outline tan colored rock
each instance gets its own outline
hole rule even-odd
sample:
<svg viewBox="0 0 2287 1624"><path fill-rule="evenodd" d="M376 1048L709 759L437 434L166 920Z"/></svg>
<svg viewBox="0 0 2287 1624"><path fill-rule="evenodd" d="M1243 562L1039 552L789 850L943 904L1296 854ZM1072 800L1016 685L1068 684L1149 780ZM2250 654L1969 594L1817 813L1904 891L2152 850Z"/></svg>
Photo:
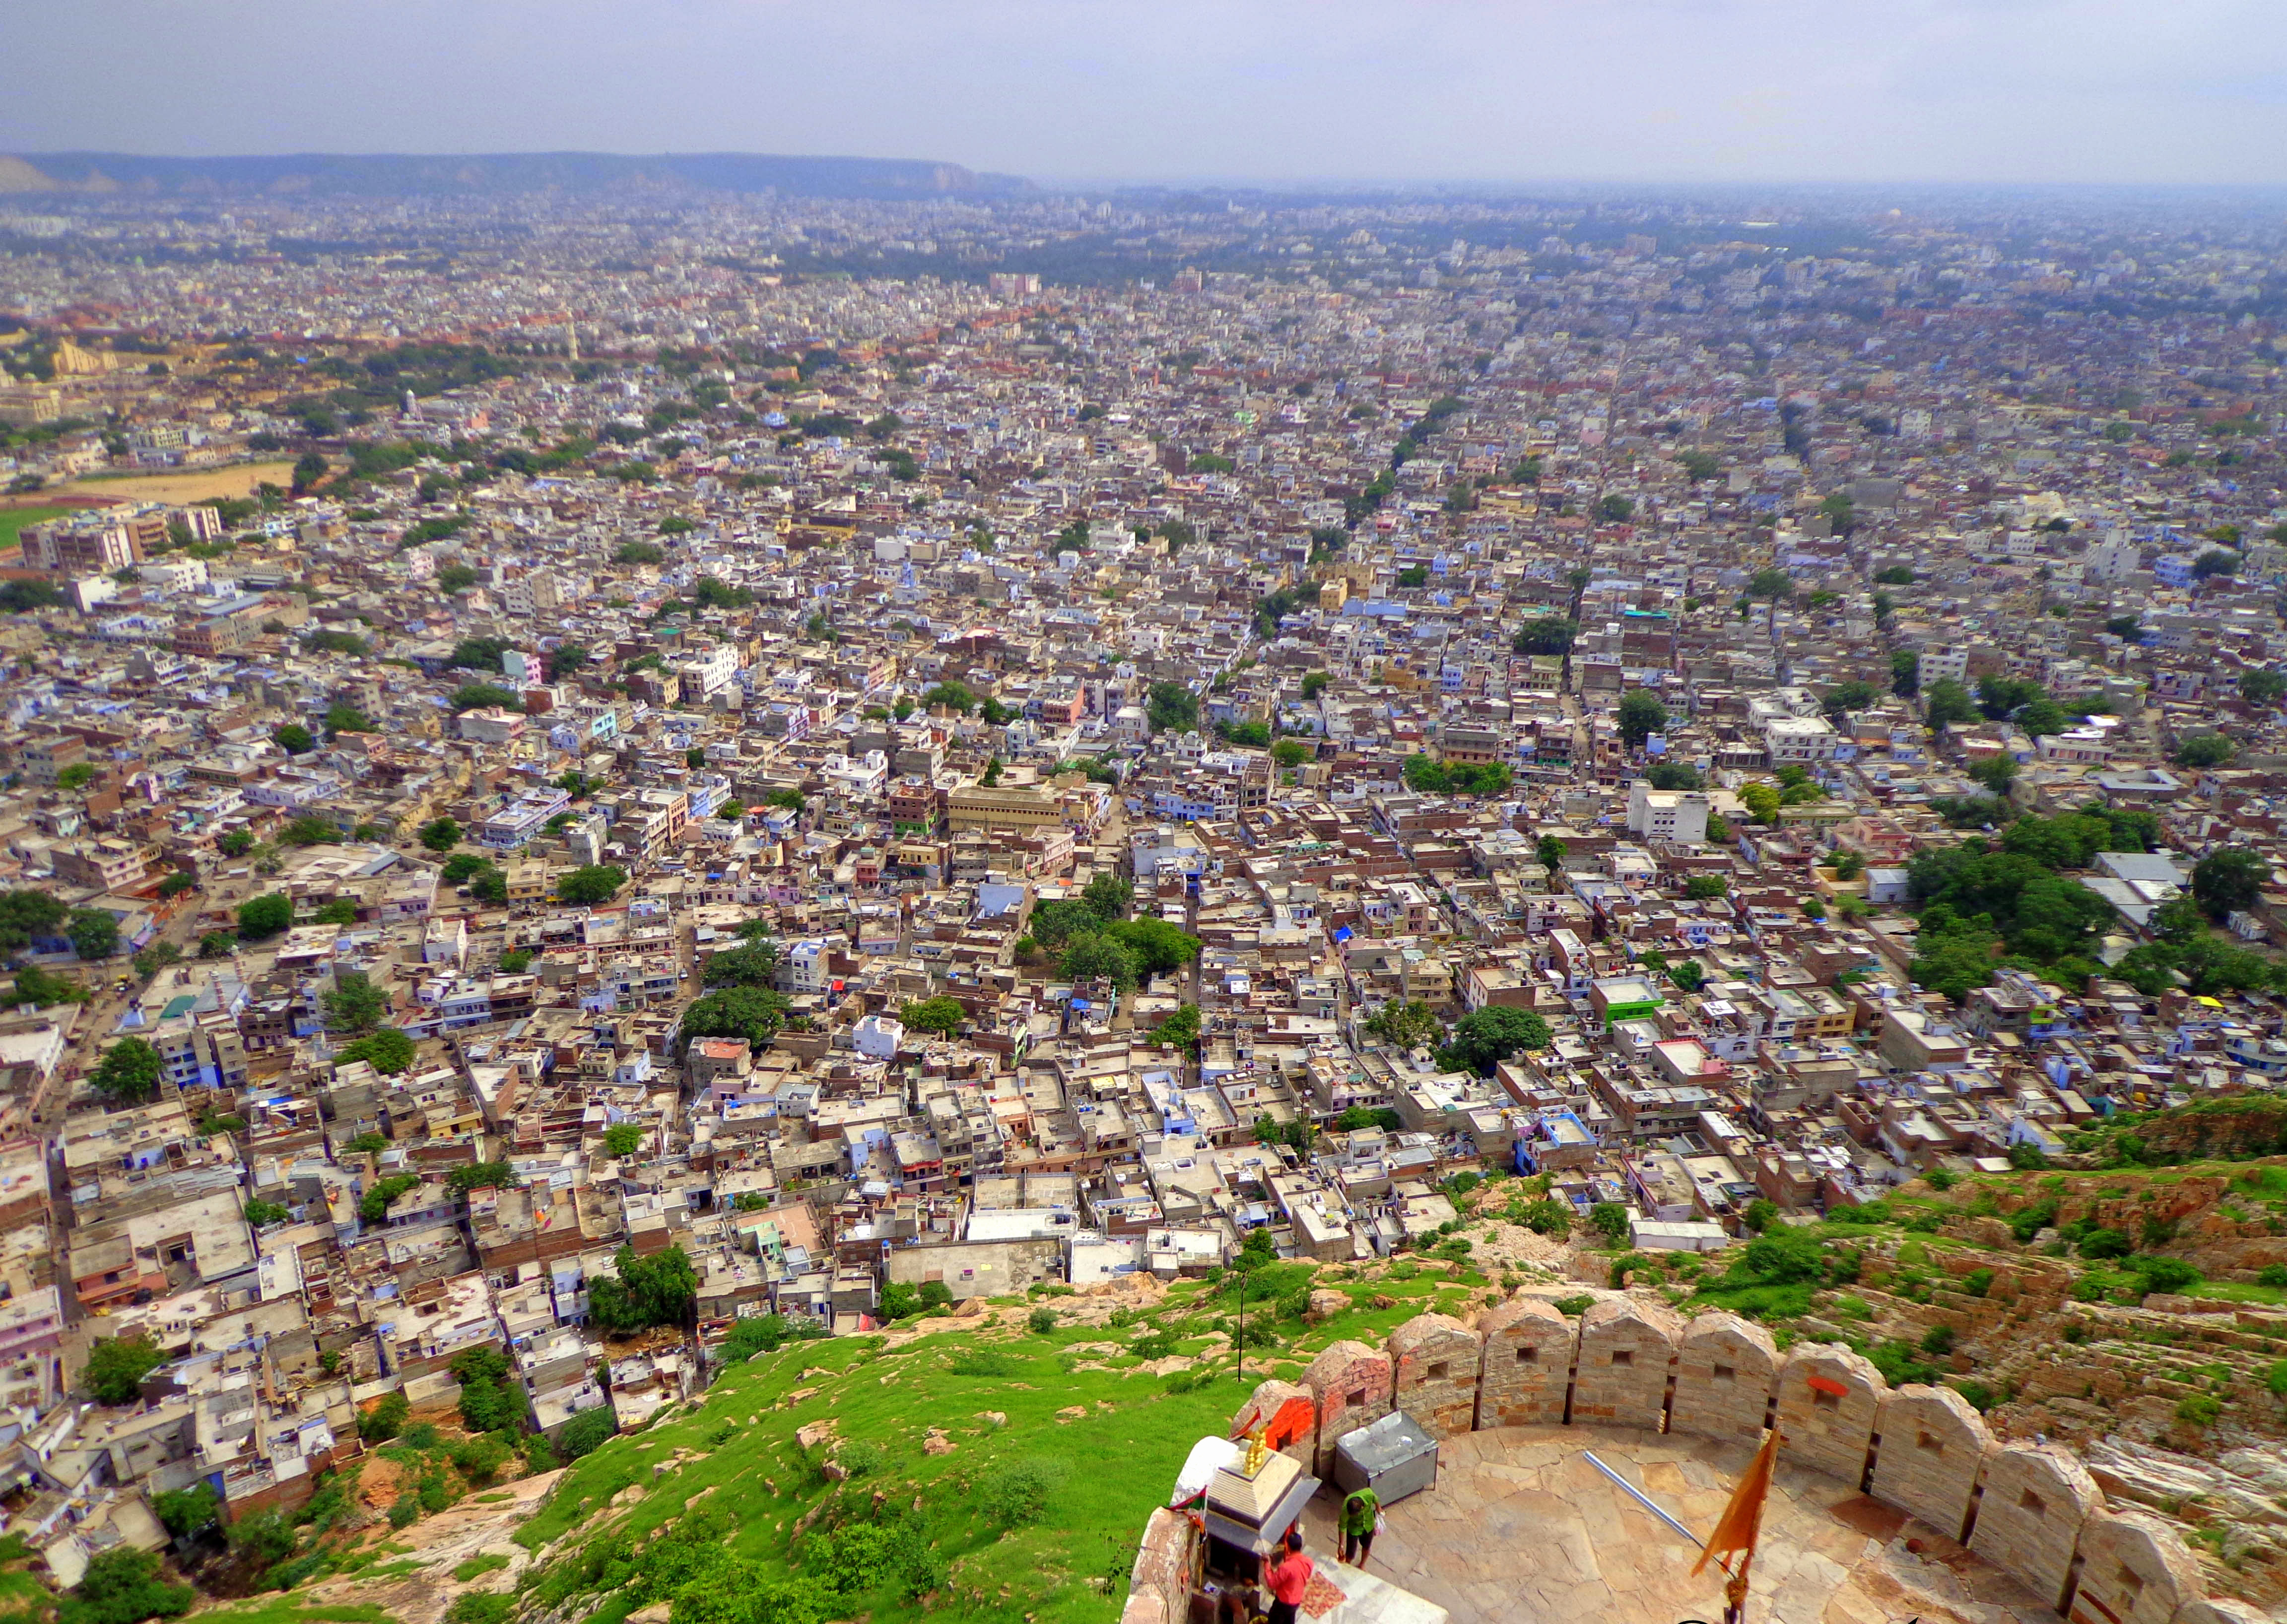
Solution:
<svg viewBox="0 0 2287 1624"><path fill-rule="evenodd" d="M1591 1305L1581 1317L1572 1390L1572 1416L1577 1422L1659 1430L1663 1423L1669 1374L1682 1327L1677 1316L1665 1306L1636 1298L1608 1297Z"/></svg>
<svg viewBox="0 0 2287 1624"><path fill-rule="evenodd" d="M1330 1473L1334 1444L1341 1437L1389 1413L1394 1378L1389 1353L1353 1340L1337 1341L1320 1352L1302 1374L1302 1382L1313 1394L1318 1412L1318 1439L1313 1472L1323 1477Z"/></svg>
<svg viewBox="0 0 2287 1624"><path fill-rule="evenodd" d="M1887 1382L1869 1360L1840 1343L1808 1343L1796 1345L1781 1368L1777 1382L1777 1416L1783 1437L1782 1454L1788 1461L1855 1485L1862 1479Z"/></svg>
<svg viewBox="0 0 2287 1624"><path fill-rule="evenodd" d="M2069 1618L2072 1624L2172 1624L2181 1606L2205 1597L2197 1562L2171 1526L2148 1512L2106 1509L2092 1515L2081 1528L2078 1547L2080 1573Z"/></svg>
<svg viewBox="0 0 2287 1624"><path fill-rule="evenodd" d="M1442 1439L1470 1431L1475 1424L1483 1343L1478 1335L1451 1317L1429 1312L1405 1322L1392 1332L1386 1345L1393 1366L1394 1406L1405 1412L1434 1438Z"/></svg>
<svg viewBox="0 0 2287 1624"><path fill-rule="evenodd" d="M1969 1543L1972 1551L2013 1575L2046 1603L2054 1607L2061 1599L2084 1522L2105 1503L2100 1488L2081 1461L2062 1445L2025 1443L2005 1444L1986 1461L1977 1517Z"/></svg>
<svg viewBox="0 0 2287 1624"><path fill-rule="evenodd" d="M1879 1422L1881 1443L1868 1488L1874 1498L1908 1511L1957 1541L1964 1532L1985 1456L1994 1443L1983 1420L1961 1394L1949 1387L1910 1384L1889 1392L1882 1401Z"/></svg>
<svg viewBox="0 0 2287 1624"><path fill-rule="evenodd" d="M1769 1331L1728 1312L1708 1311L1693 1318L1680 1338L1669 1426L1672 1431L1758 1446L1769 1422L1771 1393L1781 1359Z"/></svg>
<svg viewBox="0 0 2287 1624"><path fill-rule="evenodd" d="M1520 1296L1485 1311L1476 1322L1481 1342L1480 1379L1476 1428L1560 1424L1563 1419L1576 1338L1576 1326L1546 1300Z"/></svg>
<svg viewBox="0 0 2287 1624"><path fill-rule="evenodd" d="M1320 1324L1350 1309L1353 1305L1351 1298L1346 1293L1327 1289L1318 1289L1310 1292L1305 1319L1307 1323Z"/></svg>

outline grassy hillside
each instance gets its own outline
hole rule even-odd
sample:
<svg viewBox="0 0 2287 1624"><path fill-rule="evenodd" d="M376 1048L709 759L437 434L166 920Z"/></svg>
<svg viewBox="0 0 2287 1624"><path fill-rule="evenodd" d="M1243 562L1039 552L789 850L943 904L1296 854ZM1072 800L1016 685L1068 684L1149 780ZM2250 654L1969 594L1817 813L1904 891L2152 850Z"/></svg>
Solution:
<svg viewBox="0 0 2287 1624"><path fill-rule="evenodd" d="M718 1604L753 1624L861 1615L889 1624L946 1604L1050 1624L1093 1624L1117 1617L1137 1536L1197 1438L1221 1431L1252 1386L1269 1374L1297 1374L1315 1351L1343 1335L1372 1340L1423 1309L1481 1301L1488 1280L1465 1268L1399 1264L1395 1277L1341 1280L1354 1306L1312 1327L1277 1314L1315 1274L1308 1265L1272 1265L1249 1282L1250 1324L1272 1327L1277 1344L1251 1351L1244 1381L1235 1374L1228 1331L1238 1281L1182 1287L1133 1319L1104 1301L1059 1303L1068 1316L1045 1334L1026 1328L1024 1305L1010 1305L994 1326L890 1341L878 1336L795 1344L728 1371L698 1404L577 1462L515 1538L544 1557L525 1578L527 1605L614 1624L649 1602L675 1601L677 1624L716 1624ZM823 1423L832 1431L805 1449L796 1433Z"/></svg>

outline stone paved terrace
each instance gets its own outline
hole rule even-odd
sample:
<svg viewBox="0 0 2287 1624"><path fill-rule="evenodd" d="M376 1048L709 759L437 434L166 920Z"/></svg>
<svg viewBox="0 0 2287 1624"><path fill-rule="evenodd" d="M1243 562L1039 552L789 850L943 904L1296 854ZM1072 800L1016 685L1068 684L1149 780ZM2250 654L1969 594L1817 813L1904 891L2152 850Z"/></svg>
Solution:
<svg viewBox="0 0 2287 1624"><path fill-rule="evenodd" d="M1452 1624L1668 1624L1721 1618L1721 1576L1690 1577L1697 1549L1642 1510L1581 1458L1589 1449L1701 1535L1712 1529L1753 1451L1741 1445L1629 1430L1539 1426L1464 1433L1442 1442L1436 1486L1390 1507L1366 1571L1449 1612ZM2057 1615L2021 1585L1935 1531L1836 1480L1782 1463L1767 1507L1749 1624L2057 1624ZM1304 1518L1308 1549L1338 1588L1349 1572L1332 1562L1339 1549L1330 1492L1316 1501ZM1343 1624L1361 1610L1345 1607L1333 1615Z"/></svg>

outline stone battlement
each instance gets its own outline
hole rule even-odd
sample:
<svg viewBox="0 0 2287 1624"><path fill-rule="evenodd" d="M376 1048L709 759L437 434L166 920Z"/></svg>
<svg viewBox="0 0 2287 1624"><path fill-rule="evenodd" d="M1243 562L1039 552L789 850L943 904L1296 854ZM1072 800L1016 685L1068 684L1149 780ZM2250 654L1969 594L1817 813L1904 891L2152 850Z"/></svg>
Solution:
<svg viewBox="0 0 2287 1624"><path fill-rule="evenodd" d="M1781 1355L1766 1329L1726 1312L1705 1312L1686 1322L1657 1302L1607 1295L1572 1321L1535 1299L1516 1298L1463 1320L1427 1313L1394 1329L1379 1349L1354 1340L1333 1343L1294 1382L1266 1382L1233 1418L1234 1437L1307 1397L1316 1430L1286 1446L1326 1477L1339 1438L1396 1409L1440 1439L1501 1427L1550 1424L1634 1428L1752 1445L1777 1424L1784 1461L1839 1480L1928 1525L2022 1583L2073 1624L2257 1624L2261 1612L2235 1599L2207 1597L2197 1559L2167 1524L2144 1511L2111 1506L2078 1458L2062 1446L1998 1440L1974 1409L1953 1389L1912 1384L1893 1390L1868 1360L1839 1343L1801 1343ZM1172 1624L1182 1619L1197 1553L1190 1519L1165 1509L1153 1513L1135 1566L1122 1624Z"/></svg>

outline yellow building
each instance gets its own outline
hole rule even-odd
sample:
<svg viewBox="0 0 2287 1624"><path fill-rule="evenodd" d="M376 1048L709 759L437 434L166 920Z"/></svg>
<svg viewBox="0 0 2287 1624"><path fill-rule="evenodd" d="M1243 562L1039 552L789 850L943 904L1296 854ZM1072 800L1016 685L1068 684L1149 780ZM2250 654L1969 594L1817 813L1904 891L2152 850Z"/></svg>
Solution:
<svg viewBox="0 0 2287 1624"><path fill-rule="evenodd" d="M1035 789L1024 788L988 788L969 786L951 791L947 800L950 822L953 832L996 828L1025 831L1058 826L1064 816L1060 803Z"/></svg>

